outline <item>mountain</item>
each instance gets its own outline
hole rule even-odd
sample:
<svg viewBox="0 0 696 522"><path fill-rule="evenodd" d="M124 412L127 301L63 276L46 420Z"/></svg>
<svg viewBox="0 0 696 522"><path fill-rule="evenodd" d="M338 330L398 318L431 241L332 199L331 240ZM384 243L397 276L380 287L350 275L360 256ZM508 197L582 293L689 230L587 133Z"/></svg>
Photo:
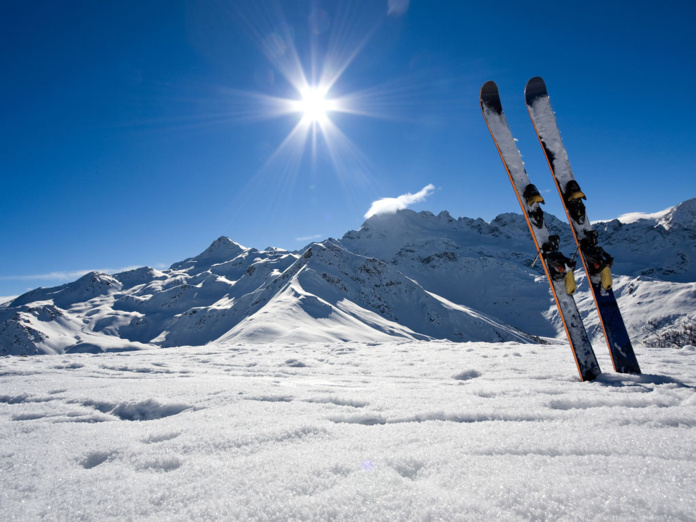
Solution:
<svg viewBox="0 0 696 522"><path fill-rule="evenodd" d="M311 245L301 251L246 248L226 237L217 238L205 251L161 271L146 267L115 274L90 273L67 285L33 290L0 307L0 354L94 352L204 344L220 340L245 342L380 341L399 339L445 339L453 341L504 341L543 342L543 338L563 336L540 263L533 263L536 254L522 215L503 214L490 221L403 210L393 214L371 216L358 231ZM657 216L597 223L601 241L615 258L615 292L634 342L656 346L695 343L696 311L696 198ZM594 342L603 342L592 300L581 272L578 303ZM549 215L545 216L550 230L561 235L563 251L572 252L570 233L567 224Z"/></svg>
<svg viewBox="0 0 696 522"><path fill-rule="evenodd" d="M615 270L619 273L634 276L649 276L672 282L696 282L696 198L687 201L665 212L662 216L633 220L625 223L618 219L596 224L595 228L599 229L602 242L615 258Z"/></svg>

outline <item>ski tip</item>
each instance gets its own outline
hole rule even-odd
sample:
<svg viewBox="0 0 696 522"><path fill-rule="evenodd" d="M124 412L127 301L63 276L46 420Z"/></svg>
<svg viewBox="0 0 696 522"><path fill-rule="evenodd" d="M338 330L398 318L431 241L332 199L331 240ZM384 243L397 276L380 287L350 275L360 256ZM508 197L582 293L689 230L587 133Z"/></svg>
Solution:
<svg viewBox="0 0 696 522"><path fill-rule="evenodd" d="M485 95L492 95L490 94L498 95L498 89L496 83L493 81L488 81L483 84L483 85L481 89L481 98Z"/></svg>
<svg viewBox="0 0 696 522"><path fill-rule="evenodd" d="M548 96L547 89L544 80L540 77L533 77L527 82L525 90L525 97L527 105L531 105L533 101L540 97Z"/></svg>
<svg viewBox="0 0 696 522"><path fill-rule="evenodd" d="M499 114L502 113L502 106L499 95L498 87L494 81L487 81L482 87L480 93L480 99L482 107L485 106Z"/></svg>

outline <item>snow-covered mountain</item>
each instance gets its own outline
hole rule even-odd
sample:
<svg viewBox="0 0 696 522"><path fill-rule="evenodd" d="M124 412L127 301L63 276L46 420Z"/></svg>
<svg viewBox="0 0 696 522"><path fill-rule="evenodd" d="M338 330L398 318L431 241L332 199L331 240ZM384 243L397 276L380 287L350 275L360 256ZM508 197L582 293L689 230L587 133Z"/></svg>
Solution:
<svg viewBox="0 0 696 522"><path fill-rule="evenodd" d="M112 275L92 273L60 287L35 289L0 307L0 354L91 352L205 344L217 340L248 342L379 341L398 339L446 339L454 341L539 341L539 337L557 337L561 330L540 265L531 266L536 255L522 215L502 214L491 222L406 210L369 218L358 231L350 231L339 240L329 239L297 252L246 248L223 236L202 253L161 271L146 267ZM625 223L615 220L598 224L601 241L615 257L616 293L633 341L653 345L694 343L696 316L696 199L692 199L658 216ZM591 335L600 340L598 322L587 286L581 284L577 299ZM564 251L571 253L569 226L547 214L548 227L563 238Z"/></svg>
<svg viewBox="0 0 696 522"><path fill-rule="evenodd" d="M594 224L600 232L600 237L607 250L615 256L615 270L619 273L634 276L644 275L675 282L696 282L696 198L692 198L656 217L633 220L624 223L620 219Z"/></svg>

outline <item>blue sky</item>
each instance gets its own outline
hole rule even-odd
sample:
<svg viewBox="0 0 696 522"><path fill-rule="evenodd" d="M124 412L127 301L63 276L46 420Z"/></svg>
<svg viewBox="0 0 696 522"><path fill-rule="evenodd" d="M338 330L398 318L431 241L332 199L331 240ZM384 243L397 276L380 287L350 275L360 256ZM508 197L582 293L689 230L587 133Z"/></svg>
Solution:
<svg viewBox="0 0 696 522"><path fill-rule="evenodd" d="M146 265L162 268L204 249L223 234L246 246L297 249L315 238L337 237L361 225L374 200L421 192L423 198L407 198L411 208L490 220L500 213L520 210L480 113L478 95L481 85L490 78L498 83L506 112L532 178L543 192L554 187L524 106L523 89L530 76L545 78L575 173L588 198L588 216L595 221L634 211L655 212L696 196L696 106L695 33L696 7L687 2L469 2L430 0L309 1L103 1L3 2L0 8L0 165L3 189L0 193L0 296L16 295L34 287L62 284L86 270L113 270ZM288 100L299 100L302 77L310 85L333 78L327 97L340 106L321 123L306 123ZM554 193L549 195L546 210L561 216Z"/></svg>

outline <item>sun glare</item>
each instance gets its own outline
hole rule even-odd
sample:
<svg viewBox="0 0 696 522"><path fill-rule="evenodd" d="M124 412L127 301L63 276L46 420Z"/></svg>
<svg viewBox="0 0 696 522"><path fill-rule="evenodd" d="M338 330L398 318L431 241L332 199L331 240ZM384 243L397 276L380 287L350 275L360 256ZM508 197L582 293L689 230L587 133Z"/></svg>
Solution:
<svg viewBox="0 0 696 522"><path fill-rule="evenodd" d="M346 186L370 183L369 175L373 168L369 161L356 144L340 129L335 117L339 114L357 116L381 116L378 110L387 93L377 87L363 91L346 91L346 86L338 84L383 19L383 6L381 2L367 2L359 9L355 9L351 2L337 2L332 15L321 9L313 10L309 19L311 32L295 31L291 23L285 16L280 2L270 0L266 2L231 2L234 11L266 57L267 63L260 64L254 79L262 91L245 93L252 103L244 104L239 116L261 120L279 117L295 120L294 126L267 158L255 177L265 191L268 185L265 180L272 179L271 185L294 184L308 152L312 176L316 175L319 163L331 162L338 180ZM307 33L309 37L308 53L299 53L297 46L299 35Z"/></svg>
<svg viewBox="0 0 696 522"><path fill-rule="evenodd" d="M327 113L335 109L335 102L326 98L326 90L320 87L308 87L301 92L302 100L298 102L296 106L298 111L302 113L304 119L308 122L321 124L326 122L328 118Z"/></svg>

